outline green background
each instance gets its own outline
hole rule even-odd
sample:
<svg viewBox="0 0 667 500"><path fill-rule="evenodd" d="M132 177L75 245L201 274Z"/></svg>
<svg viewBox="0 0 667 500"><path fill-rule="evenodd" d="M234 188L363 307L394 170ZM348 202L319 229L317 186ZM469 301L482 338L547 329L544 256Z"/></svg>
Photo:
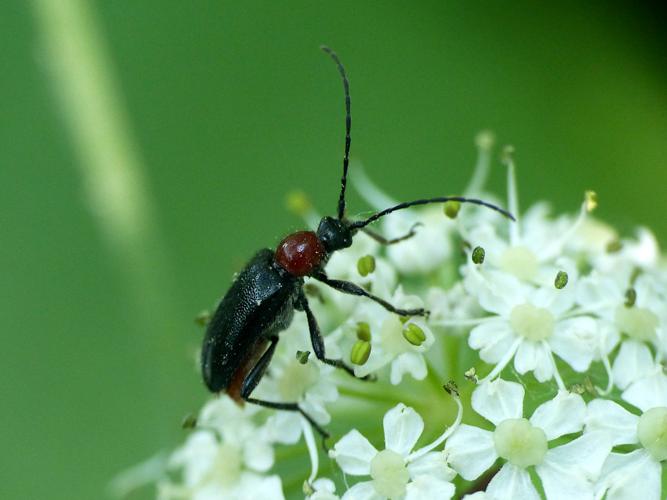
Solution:
<svg viewBox="0 0 667 500"><path fill-rule="evenodd" d="M398 200L460 191L469 177L475 154L472 138L483 127L495 130L501 143L515 144L522 204L549 198L559 210L576 211L585 189L596 189L601 200L599 215L628 232L634 224L650 225L663 241L667 234L663 200L667 169L667 73L660 13L631 9L623 3L452 2L174 1L61 1L91 15L120 98L111 105L121 108L145 183L149 215L146 228L126 247L108 235L91 206L82 173L88 159L80 153L66 117L70 111L54 89L49 46L37 17L44 2L8 1L0 7L2 126L0 137L0 254L2 341L0 352L1 499L101 498L115 473L181 441L180 418L199 407L206 397L193 360L202 333L192 318L222 295L232 274L260 246L272 246L286 233L301 226L285 209L285 193L298 187L307 193L321 212L333 212L337 196L343 125L341 84L332 63L317 50L323 42L337 49L350 74L353 112L353 157L362 159L370 176ZM491 185L503 189L502 168L497 166ZM354 193L350 198L351 213L366 209Z"/></svg>

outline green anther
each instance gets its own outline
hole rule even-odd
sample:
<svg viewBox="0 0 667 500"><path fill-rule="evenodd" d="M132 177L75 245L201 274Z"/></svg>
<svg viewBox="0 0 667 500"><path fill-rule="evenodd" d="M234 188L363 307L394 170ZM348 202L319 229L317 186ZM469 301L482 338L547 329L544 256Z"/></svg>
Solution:
<svg viewBox="0 0 667 500"><path fill-rule="evenodd" d="M371 333L369 324L365 322L358 322L357 325L356 333L358 340L369 342L371 339Z"/></svg>
<svg viewBox="0 0 667 500"><path fill-rule="evenodd" d="M296 358L299 363L303 365L305 365L308 361L310 353L310 351L305 351L297 350L296 354Z"/></svg>
<svg viewBox="0 0 667 500"><path fill-rule="evenodd" d="M184 429L192 429L196 427L197 423L197 416L193 414L188 414L182 419L181 426Z"/></svg>
<svg viewBox="0 0 667 500"><path fill-rule="evenodd" d="M555 288L560 289L562 289L567 285L568 281L568 274L564 271L558 271L558 272L555 278L554 284Z"/></svg>
<svg viewBox="0 0 667 500"><path fill-rule="evenodd" d="M351 363L357 365L363 365L367 362L371 352L371 346L370 342L362 340L357 340L353 346L351 350L350 359Z"/></svg>
<svg viewBox="0 0 667 500"><path fill-rule="evenodd" d="M472 254L472 262L476 264L481 264L484 262L485 256L485 251L483 247L479 246L478 246L473 249Z"/></svg>
<svg viewBox="0 0 667 500"><path fill-rule="evenodd" d="M403 330L402 334L405 339L412 345L419 346L426 340L426 336L423 330L419 326L414 323L409 323Z"/></svg>
<svg viewBox="0 0 667 500"><path fill-rule="evenodd" d="M443 211L446 216L451 219L455 219L460 211L461 205L460 201L447 201L444 205Z"/></svg>
<svg viewBox="0 0 667 500"><path fill-rule="evenodd" d="M287 194L285 202L288 210L292 213L299 216L303 216L310 210L312 206L309 199L303 191L293 190Z"/></svg>
<svg viewBox="0 0 667 500"><path fill-rule="evenodd" d="M632 307L634 306L636 302L637 296L636 290L633 288L628 288L626 291L625 296L626 300L624 304L627 307Z"/></svg>
<svg viewBox="0 0 667 500"><path fill-rule="evenodd" d="M444 386L443 384L443 389L449 394L456 397L459 397L459 392L458 387L454 380L449 380Z"/></svg>
<svg viewBox="0 0 667 500"><path fill-rule="evenodd" d="M211 317L211 315L210 311L206 310L204 310L199 313L195 318L195 323L202 327L207 326L210 321Z"/></svg>
<svg viewBox="0 0 667 500"><path fill-rule="evenodd" d="M616 239L614 239L607 244L606 249L607 253L617 253L621 250L623 246L620 240Z"/></svg>
<svg viewBox="0 0 667 500"><path fill-rule="evenodd" d="M590 213L597 208L598 204L598 197L596 192L591 190L585 191L585 200L584 202L586 211Z"/></svg>
<svg viewBox="0 0 667 500"><path fill-rule="evenodd" d="M515 150L514 146L510 145L505 145L507 146L504 146L501 152L501 161L505 164L507 164L513 161L513 157Z"/></svg>
<svg viewBox="0 0 667 500"><path fill-rule="evenodd" d="M374 272L375 268L375 258L371 255L367 255L360 258L357 263L357 269L360 275L364 277Z"/></svg>

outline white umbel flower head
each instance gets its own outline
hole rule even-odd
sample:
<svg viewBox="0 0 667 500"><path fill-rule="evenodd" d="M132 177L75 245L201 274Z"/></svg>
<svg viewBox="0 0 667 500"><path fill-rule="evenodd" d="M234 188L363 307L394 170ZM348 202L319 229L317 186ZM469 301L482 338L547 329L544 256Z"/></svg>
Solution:
<svg viewBox="0 0 667 500"><path fill-rule="evenodd" d="M450 499L454 494L455 489L451 481L455 475L454 471L446 464L444 453L431 451L447 437L448 431L432 444L418 450L412 451L424 428L424 420L412 409L400 403L385 414L383 422L385 439L385 449L379 451L361 434L355 428L338 441L330 453L345 473L354 476L370 476L371 480L357 483L342 496L343 500L381 500L385 499L400 500L416 500L425 498ZM457 421L451 429L455 428L460 420L460 411Z"/></svg>
<svg viewBox="0 0 667 500"><path fill-rule="evenodd" d="M667 462L667 404L651 408L638 415L633 414L614 402L606 400L596 399L589 403L586 427L586 432L606 432L613 445L639 445L638 448L628 453L611 453L604 465L597 486L597 497L601 498L604 494L608 500L632 500L638 498L645 500L658 500L664 497L661 491L661 477L663 468Z"/></svg>
<svg viewBox="0 0 667 500"><path fill-rule="evenodd" d="M586 405L580 396L561 391L551 400L539 406L528 420L523 417L524 387L519 384L498 379L481 385L473 392L472 405L475 411L494 424L496 430L490 431L463 424L448 440L445 449L450 465L465 479L474 481L500 457L505 463L488 485L486 492L493 499L509 498L538 499L539 495L532 483L527 469L534 466L548 499L593 499L594 486L603 464L611 449L611 445L605 433L589 433L560 446L549 448L547 443L562 436L580 432L583 427L586 410Z"/></svg>

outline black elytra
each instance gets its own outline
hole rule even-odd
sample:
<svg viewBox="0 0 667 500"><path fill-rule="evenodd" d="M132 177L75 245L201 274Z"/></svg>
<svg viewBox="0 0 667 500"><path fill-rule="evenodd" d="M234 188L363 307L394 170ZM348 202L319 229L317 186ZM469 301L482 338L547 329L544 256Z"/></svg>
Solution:
<svg viewBox="0 0 667 500"><path fill-rule="evenodd" d="M343 293L365 297L378 303L391 312L402 316L425 315L425 309L400 309L351 282L330 279L323 270L332 253L351 246L354 235L359 231L366 232L381 243L390 244L402 241L415 234L415 226L403 237L387 240L367 229L367 225L392 212L417 205L455 201L471 203L484 206L496 211L513 220L511 213L485 201L455 196L423 199L402 203L378 212L363 220L350 222L345 216L345 195L349 162L351 120L349 82L344 68L337 56L330 48L323 46L322 50L334 60L343 82L345 98L345 142L340 196L338 202L337 217L323 217L316 232L302 231L287 236L275 250L261 249L238 275L219 304L207 327L201 354L201 366L204 381L209 390L216 393L225 392L239 403L244 401L270 408L300 412L323 437L329 436L299 405L298 401L281 402L256 399L251 396L270 363L279 339L278 334L290 325L296 311L306 313L313 351L319 361L341 369L354 376L353 368L340 359L327 359L323 338L304 292L304 277L309 276Z"/></svg>

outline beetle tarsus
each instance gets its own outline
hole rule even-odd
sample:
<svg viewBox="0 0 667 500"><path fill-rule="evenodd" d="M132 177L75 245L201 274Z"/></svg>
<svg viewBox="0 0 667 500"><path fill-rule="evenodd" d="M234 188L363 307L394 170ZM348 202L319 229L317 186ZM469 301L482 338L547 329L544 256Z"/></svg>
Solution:
<svg viewBox="0 0 667 500"><path fill-rule="evenodd" d="M422 223L416 221L411 227L409 231L405 235L390 239L388 239L372 230L366 227L362 228L361 231L368 235L374 240L379 243L383 245L390 245L398 243L409 239L416 235L416 228L423 225Z"/></svg>

